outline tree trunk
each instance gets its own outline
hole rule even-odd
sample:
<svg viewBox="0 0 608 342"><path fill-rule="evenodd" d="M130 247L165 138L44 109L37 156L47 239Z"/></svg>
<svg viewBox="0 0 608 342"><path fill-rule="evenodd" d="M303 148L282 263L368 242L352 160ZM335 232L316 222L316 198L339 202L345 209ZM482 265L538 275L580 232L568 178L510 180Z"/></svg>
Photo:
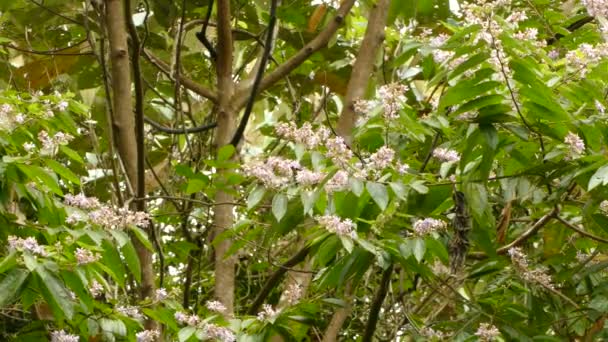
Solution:
<svg viewBox="0 0 608 342"><path fill-rule="evenodd" d="M350 144L352 140L352 130L356 122L356 114L354 110L354 101L363 98L367 89L368 85L378 53L384 40L384 32L388 15L388 10L390 6L390 0L379 0L373 7L369 15L367 29L354 65L350 77L344 102L344 106L337 125L337 133L344 138L346 142Z"/></svg>
<svg viewBox="0 0 608 342"><path fill-rule="evenodd" d="M218 0L217 5L218 53L217 68L218 88L218 112L217 127L215 139L215 145L219 148L230 143L231 138L236 126L236 112L231 105L234 88L232 77L232 55L233 51L230 18L230 0ZM225 239L215 247L215 297L227 308L227 315L232 315L234 308L235 271L235 260L234 256L226 257L226 253L231 245L230 239ZM214 207L213 232L213 237L217 237L224 231L230 228L233 223L233 215L234 205L225 203L235 202L233 196L229 193L219 190L215 197L215 203L223 203ZM221 169L218 177L222 176L223 171Z"/></svg>
<svg viewBox="0 0 608 342"><path fill-rule="evenodd" d="M127 175L128 188L133 192L138 183L139 175L143 175L143 170L138 170L137 162L138 158L137 147L143 141L137 141L136 136L131 87L131 72L128 49L126 20L124 10L124 3L120 0L106 0L106 13L105 17L110 47L111 74L112 78L113 122L116 132L117 149ZM139 258L141 266L141 274L140 295L142 299L147 297L152 298L155 286L155 276L153 266L152 253L134 236L132 240ZM155 322L149 321L146 327L155 327Z"/></svg>

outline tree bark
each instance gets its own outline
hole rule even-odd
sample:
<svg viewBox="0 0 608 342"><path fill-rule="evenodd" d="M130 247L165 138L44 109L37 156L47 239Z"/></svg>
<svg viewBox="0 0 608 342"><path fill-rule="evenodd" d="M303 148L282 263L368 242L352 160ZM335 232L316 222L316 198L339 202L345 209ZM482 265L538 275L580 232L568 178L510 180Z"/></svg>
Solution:
<svg viewBox="0 0 608 342"><path fill-rule="evenodd" d="M390 0L379 0L373 6L369 15L367 29L362 42L354 65L350 77L344 102L344 106L337 125L337 134L343 137L349 145L352 140L351 134L356 122L356 114L354 110L354 101L363 98L367 89L377 56L384 40L384 33L390 5Z"/></svg>
<svg viewBox="0 0 608 342"><path fill-rule="evenodd" d="M133 191L138 184L142 185L139 181L140 174L143 178L143 170L138 170L138 144L143 144L142 139L137 139L133 109L131 86L131 71L128 48L126 19L124 9L124 2L120 0L106 0L106 13L105 17L110 49L113 102L113 123L116 130L117 149L127 174L127 182L131 185L127 187ZM132 238L141 266L141 281L139 294L142 299L153 296L155 285L155 277L152 259L152 254L136 237ZM154 322L150 321L147 326L155 326ZM140 194L143 189L136 189Z"/></svg>
<svg viewBox="0 0 608 342"><path fill-rule="evenodd" d="M237 116L231 105L234 88L232 77L233 46L230 20L231 16L230 9L230 0L220 0L217 2L218 54L217 66L218 112L217 127L215 139L215 145L219 148L229 144L236 126ZM226 255L231 245L230 239L225 239L215 247L215 296L226 308L227 315L232 315L234 308L235 271L235 257ZM215 197L215 203L223 203L214 207L213 234L214 238L233 225L233 215L234 205L225 203L234 203L234 196L227 192L218 190ZM218 176L222 177L223 169Z"/></svg>
<svg viewBox="0 0 608 342"><path fill-rule="evenodd" d="M351 279L346 285L344 292L344 301L346 306L339 309L333 314L332 318L325 331L323 337L322 342L334 342L338 340L338 335L344 323L350 314L352 310L352 299L354 292L354 286Z"/></svg>

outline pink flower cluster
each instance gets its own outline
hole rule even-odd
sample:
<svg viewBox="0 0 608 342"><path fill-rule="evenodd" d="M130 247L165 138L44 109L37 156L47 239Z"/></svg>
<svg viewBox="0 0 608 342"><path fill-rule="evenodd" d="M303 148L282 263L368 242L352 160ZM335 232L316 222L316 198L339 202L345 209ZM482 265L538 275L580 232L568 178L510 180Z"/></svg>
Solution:
<svg viewBox="0 0 608 342"><path fill-rule="evenodd" d="M258 313L257 318L259 321L271 320L275 318L279 315L280 311L278 310L274 310L272 306L269 304L265 304L262 306L262 310Z"/></svg>
<svg viewBox="0 0 608 342"><path fill-rule="evenodd" d="M423 236L428 235L434 232L446 229L447 225L444 221L432 218L426 218L421 220L417 220L413 225L415 235L419 236Z"/></svg>
<svg viewBox="0 0 608 342"><path fill-rule="evenodd" d="M583 140L577 134L570 132L569 132L566 137L565 136L564 142L569 148L569 155L568 157L572 159L573 158L579 157L581 155L585 152L585 144Z"/></svg>
<svg viewBox="0 0 608 342"><path fill-rule="evenodd" d="M457 162L460 160L460 156L456 151L443 148L435 148L433 151L433 156L443 162Z"/></svg>
<svg viewBox="0 0 608 342"><path fill-rule="evenodd" d="M144 330L142 331L137 333L136 336L136 341L139 342L154 342L160 335L160 334L159 330Z"/></svg>
<svg viewBox="0 0 608 342"><path fill-rule="evenodd" d="M508 250L508 253L514 266L516 270L524 280L528 282L533 283L539 284L547 288L553 289L554 287L551 276L547 274L545 270L539 268L535 269L531 269L529 263L528 259L525 253L518 247L513 247Z"/></svg>
<svg viewBox="0 0 608 342"><path fill-rule="evenodd" d="M302 168L300 164L296 161L274 156L272 156L263 161L258 160L247 163L243 166L243 170L247 176L256 178L267 187L273 189L281 189L290 183L294 176L294 170L298 170Z"/></svg>
<svg viewBox="0 0 608 342"><path fill-rule="evenodd" d="M203 322L197 315L188 315L182 312L176 312L174 317L178 323L202 329L206 335L210 338L214 338L219 340L223 342L231 342L236 341L236 336L230 329L223 327L218 326L214 324L208 323Z"/></svg>
<svg viewBox="0 0 608 342"><path fill-rule="evenodd" d="M392 83L381 86L378 91L378 95L382 104L384 111L384 116L386 120L393 120L399 118L399 112L406 100L405 93L409 90L408 86L397 83Z"/></svg>
<svg viewBox="0 0 608 342"><path fill-rule="evenodd" d="M79 336L66 333L63 329L58 331L53 331L51 334L51 342L79 342L80 340Z"/></svg>
<svg viewBox="0 0 608 342"><path fill-rule="evenodd" d="M77 248L75 252L75 255L77 262L78 265L83 265L91 263L98 261L101 257L99 254L95 254L89 250L87 249L81 248Z"/></svg>
<svg viewBox="0 0 608 342"><path fill-rule="evenodd" d="M352 238L356 237L355 224L352 220L348 219L342 220L337 216L333 215L325 215L323 216L318 216L315 218L319 224L330 232L341 236L352 237Z"/></svg>
<svg viewBox="0 0 608 342"><path fill-rule="evenodd" d="M8 238L9 249L23 252L27 252L38 255L42 256L46 256L48 255L43 246L40 246L37 241L34 237L20 238L11 235Z"/></svg>
<svg viewBox="0 0 608 342"><path fill-rule="evenodd" d="M481 323L478 328L478 329L475 334L479 339L479 341L483 342L487 342L496 341L500 335L500 331L493 325L486 323Z"/></svg>
<svg viewBox="0 0 608 342"><path fill-rule="evenodd" d="M275 129L278 136L282 138L305 146L309 149L314 149L323 145L330 135L330 131L326 128L321 126L316 130L313 129L311 124L307 122L303 124L299 129L296 124L282 122L277 125Z"/></svg>
<svg viewBox="0 0 608 342"><path fill-rule="evenodd" d="M148 227L150 223L150 218L149 214L142 212L132 211L127 208L116 208L100 203L99 200L93 197L87 197L82 194L76 195L65 195L64 202L68 205L79 208L88 212L88 220L92 223L108 229L122 229L131 226L136 226L144 228ZM67 218L66 223L72 224L87 218L75 212Z"/></svg>

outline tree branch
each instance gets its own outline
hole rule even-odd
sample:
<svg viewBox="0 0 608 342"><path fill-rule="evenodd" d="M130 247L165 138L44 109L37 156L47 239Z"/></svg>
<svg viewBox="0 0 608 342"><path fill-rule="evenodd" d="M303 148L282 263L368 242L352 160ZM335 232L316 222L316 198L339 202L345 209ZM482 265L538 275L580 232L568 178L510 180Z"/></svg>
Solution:
<svg viewBox="0 0 608 342"><path fill-rule="evenodd" d="M311 246L306 246L298 252L291 258L282 264L268 279L265 284L256 297L247 312L247 313L251 315L255 315L258 311L259 307L263 304L266 299L268 295L276 286L286 272L291 268L303 261L309 253L311 249Z"/></svg>
<svg viewBox="0 0 608 342"><path fill-rule="evenodd" d="M527 230L509 244L499 248L496 250L496 254L501 255L506 254L510 248L516 247L520 245L524 242L529 238L535 234L543 227L552 219L557 217L559 210L556 206L550 212L546 214L538 220ZM486 253L480 252L467 254L467 257L471 257L477 259L481 259L487 257Z"/></svg>
<svg viewBox="0 0 608 342"><path fill-rule="evenodd" d="M334 35L342 24L345 17L350 11L356 0L344 0L342 3L335 16L326 27L326 28L294 55L285 62L277 67L263 78L259 87L260 92L264 91L287 75L310 57L314 53L326 46L329 41ZM243 95L249 92L247 87L240 89L236 92L234 108L241 108L247 103L247 98Z"/></svg>
<svg viewBox="0 0 608 342"><path fill-rule="evenodd" d="M270 15L267 31L267 34L264 49L256 76L252 86L250 95L242 118L230 142L233 146L237 146L241 139L248 123L249 119L258 91L272 48L272 43L276 21L276 12L278 0L271 0L269 15Z"/></svg>
<svg viewBox="0 0 608 342"><path fill-rule="evenodd" d="M218 101L217 94L205 87L191 79L183 75L180 75L179 78L180 83L186 88L203 97L208 99L216 104ZM168 65L158 57L153 54L150 50L144 48L143 54L150 63L154 65L162 72L169 77L171 77L171 69L169 65Z"/></svg>
<svg viewBox="0 0 608 342"><path fill-rule="evenodd" d="M217 60L217 53L211 43L207 38L206 33L209 23L213 7L214 0L210 0L207 10L206 16L201 28L201 31L196 33L196 36L206 49L209 53L212 60L215 61Z"/></svg>
<svg viewBox="0 0 608 342"><path fill-rule="evenodd" d="M145 116L144 118L145 122L149 124L154 128L159 131L170 134L186 134L203 132L217 127L217 123L213 122L214 123L205 124L200 126L187 128L180 128L176 129L174 128L166 127L155 121Z"/></svg>
<svg viewBox="0 0 608 342"><path fill-rule="evenodd" d="M390 282L391 277L393 270L393 263L387 269L383 271L380 286L377 291L375 295L372 303L370 308L368 321L362 338L362 342L372 342L379 316L379 312L382 306L387 293Z"/></svg>
<svg viewBox="0 0 608 342"><path fill-rule="evenodd" d="M608 245L608 239L603 238L587 232L579 228L573 224L567 221L561 217L556 215L556 219L561 223L570 229L573 230L581 235L601 243L607 243Z"/></svg>

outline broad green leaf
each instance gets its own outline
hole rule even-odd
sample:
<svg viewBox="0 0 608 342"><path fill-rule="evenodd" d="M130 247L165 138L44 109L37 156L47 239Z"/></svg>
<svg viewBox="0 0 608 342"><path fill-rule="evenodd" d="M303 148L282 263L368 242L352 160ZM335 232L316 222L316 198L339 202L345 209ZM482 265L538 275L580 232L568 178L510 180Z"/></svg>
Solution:
<svg viewBox="0 0 608 342"><path fill-rule="evenodd" d="M420 238L415 238L413 244L413 252L414 256L419 263L423 260L425 252L426 252L426 245L424 239Z"/></svg>
<svg viewBox="0 0 608 342"><path fill-rule="evenodd" d="M495 81L488 81L477 84L472 84L468 81L462 81L454 87L449 88L440 100L439 108L443 108L461 103L467 100L473 99L499 87L502 83Z"/></svg>
<svg viewBox="0 0 608 342"><path fill-rule="evenodd" d="M218 151L217 156L217 160L220 161L225 161L229 159L233 156L235 152L235 148L232 144L228 144L221 147Z"/></svg>
<svg viewBox="0 0 608 342"><path fill-rule="evenodd" d="M45 159L45 161L46 165L63 178L68 181L74 184L79 185L80 185L80 181L79 177L74 174L71 170L64 166L60 163L52 159Z"/></svg>
<svg viewBox="0 0 608 342"><path fill-rule="evenodd" d="M196 329L197 328L193 327L188 326L181 329L178 333L178 338L179 342L184 342L186 341L195 333Z"/></svg>
<svg viewBox="0 0 608 342"><path fill-rule="evenodd" d="M30 273L29 271L21 268L14 268L4 275L0 283L0 308L2 308L8 304L17 296L20 291L23 284L29 275Z"/></svg>
<svg viewBox="0 0 608 342"><path fill-rule="evenodd" d="M56 179L49 175L45 170L40 167L34 165L30 165L16 164L19 169L20 170L33 180L37 182L38 184L46 186L53 192L58 195L62 196L63 193Z"/></svg>
<svg viewBox="0 0 608 342"><path fill-rule="evenodd" d="M407 200L407 190L405 186L401 183L394 182L390 182L389 184L391 188L398 198L402 200Z"/></svg>
<svg viewBox="0 0 608 342"><path fill-rule="evenodd" d="M287 210L288 201L287 196L283 193L279 193L274 196L272 203L272 212L277 221L281 221L281 220L284 216Z"/></svg>
<svg viewBox="0 0 608 342"><path fill-rule="evenodd" d="M134 226L133 225L130 229L139 241L151 252L155 252L155 250L152 244L148 238L148 234L145 231L138 227Z"/></svg>
<svg viewBox="0 0 608 342"><path fill-rule="evenodd" d="M597 187L599 185L604 185L608 184L608 165L603 165L605 166L600 167L592 176L589 181L588 187L588 191L590 191Z"/></svg>
<svg viewBox="0 0 608 342"><path fill-rule="evenodd" d="M141 282L141 271L140 260L133 245L130 241L124 245L121 249L123 255L126 263L132 274L137 282Z"/></svg>
<svg viewBox="0 0 608 342"><path fill-rule="evenodd" d="M9 269L12 268L17 265L16 251L11 251L9 254L4 257L0 263L0 274L5 272Z"/></svg>
<svg viewBox="0 0 608 342"><path fill-rule="evenodd" d="M101 328L104 332L106 332L119 336L126 336L127 334L127 328L125 324L120 320L116 319L101 318L100 320L99 318L99 324Z"/></svg>
<svg viewBox="0 0 608 342"><path fill-rule="evenodd" d="M59 150L62 152L72 160L77 162L80 164L84 164L84 161L80 155L75 151L68 147L64 145L60 145Z"/></svg>
<svg viewBox="0 0 608 342"><path fill-rule="evenodd" d="M63 315L69 319L71 319L74 313L74 303L71 298L69 291L60 280L43 266L41 265L36 270L37 275L40 277L41 282L44 292L48 292L46 298L52 308L59 309Z"/></svg>
<svg viewBox="0 0 608 342"><path fill-rule="evenodd" d="M363 182L355 177L350 177L348 183L349 181L350 188L354 195L355 194L358 198L362 194L364 189L364 185Z"/></svg>
<svg viewBox="0 0 608 342"><path fill-rule="evenodd" d="M125 280L125 275L126 271L123 263L117 250L107 239L102 242L103 253L102 251L102 264L109 272L109 273L119 285L124 286Z"/></svg>
<svg viewBox="0 0 608 342"><path fill-rule="evenodd" d="M380 183L372 182L367 182L366 187L368 191L372 198L381 209L385 210L387 206L389 201L388 192L386 186Z"/></svg>
<svg viewBox="0 0 608 342"><path fill-rule="evenodd" d="M263 198L266 192L266 190L263 186L259 185L257 185L254 189L249 195L247 199L247 209L249 210L256 206Z"/></svg>

